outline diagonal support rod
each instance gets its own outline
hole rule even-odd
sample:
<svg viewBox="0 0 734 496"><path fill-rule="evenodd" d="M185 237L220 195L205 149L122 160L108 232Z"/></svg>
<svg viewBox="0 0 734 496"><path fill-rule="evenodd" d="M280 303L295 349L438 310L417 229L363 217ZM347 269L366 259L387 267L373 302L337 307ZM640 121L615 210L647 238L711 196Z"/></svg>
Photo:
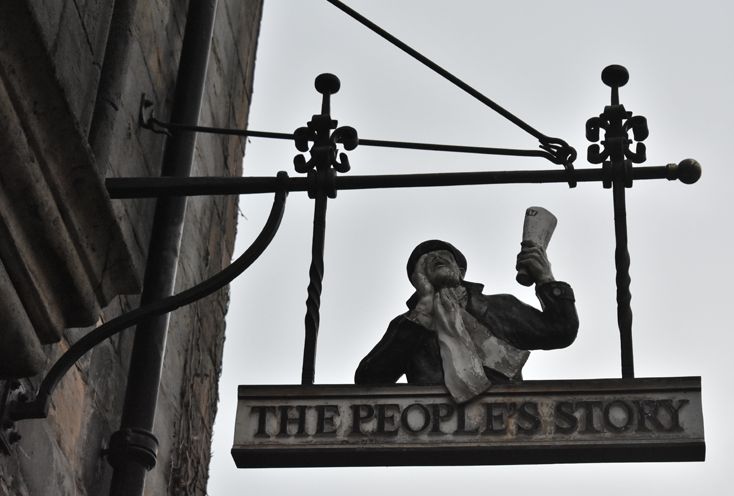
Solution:
<svg viewBox="0 0 734 496"><path fill-rule="evenodd" d="M330 3L377 34L475 98L496 112L540 141L540 148L546 150L554 157L553 162L557 164L562 164L566 169L571 170L577 155L575 149L559 138L551 138L541 133L460 79L364 17L338 0L326 0Z"/></svg>

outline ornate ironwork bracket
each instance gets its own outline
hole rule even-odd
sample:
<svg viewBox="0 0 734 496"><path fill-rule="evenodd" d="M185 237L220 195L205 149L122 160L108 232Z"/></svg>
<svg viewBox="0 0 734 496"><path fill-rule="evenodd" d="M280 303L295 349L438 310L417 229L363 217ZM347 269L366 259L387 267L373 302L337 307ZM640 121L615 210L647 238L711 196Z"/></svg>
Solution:
<svg viewBox="0 0 734 496"><path fill-rule="evenodd" d="M35 398L30 401L19 383L0 396L0 450L8 451L19 438L14 422L21 419L46 418L49 409L51 397L59 381L78 359L102 341L146 318L168 312L197 300L221 288L243 272L266 248L278 229L284 210L287 192L306 191L316 200L312 253L311 280L308 291L304 356L303 384L314 382L316 343L318 332L327 198L335 198L337 190L491 184L581 182L600 181L614 193L618 299L618 316L622 346L623 377L634 377L631 341L631 318L624 188L632 186L633 180L659 179L678 180L686 184L694 184L701 177L701 165L689 158L677 164L651 167L633 167L631 163L642 163L645 158L645 148L640 142L648 136L645 117L634 117L619 104L618 91L628 80L627 70L619 66L611 66L603 72L603 81L612 87L612 105L605 108L605 112L587 122L587 137L592 141L598 141L600 128L605 130L604 142L589 147L590 162L603 164L601 169L584 169L533 171L508 171L370 176L338 176L335 172L347 172L351 166L345 153L338 154L338 144L350 151L363 142L352 127L340 127L330 116L330 96L339 90L339 80L333 75L318 76L315 88L323 94L322 113L314 116L307 126L290 135L249 131L214 130L196 126L189 130L220 133L295 139L298 151L310 151L310 160L299 154L293 161L298 172L307 173L307 177L289 178L284 171L276 177L214 178L110 178L105 183L112 198L134 198L276 192L276 199L269 218L259 237L241 257L218 275L186 291L120 316L95 329L72 346L51 369L43 381ZM154 452L145 432L120 439L114 449L143 449L141 456L149 458ZM152 115L145 120L144 111L149 106L144 97L141 103L141 126L156 131L155 126L190 128L156 121ZM398 144L402 148L434 149L434 145ZM635 152L630 151L629 130L638 144Z"/></svg>
<svg viewBox="0 0 734 496"><path fill-rule="evenodd" d="M602 80L612 88L612 102L599 117L592 118L586 123L587 139L598 142L601 129L605 131L604 141L589 146L588 156L590 162L603 165L600 169L568 169L564 171L510 171L370 176L338 176L336 172L350 170L345 153L340 155L341 162L336 160L336 145L341 142L349 150L358 144L364 145L368 140L358 140L356 131L349 127L335 129L338 124L330 119L329 95L338 91L338 78L324 74L317 81L317 89L325 95L321 115L315 115L309 124L292 135L264 136L266 137L293 137L300 152L311 151L311 158L307 161L302 154L293 160L298 172L308 172L308 178L289 178L285 187L290 191L308 191L311 198L316 198L312 260L306 321L306 344L304 350L303 384L313 384L323 264L323 246L325 227L326 198L335 198L337 190L407 187L419 187L484 184L535 183L568 182L574 186L577 182L601 181L605 188L613 188L615 220L618 316L621 340L623 378L634 377L631 334L631 303L624 189L632 186L633 180L658 179L679 180L686 184L694 184L701 176L701 166L695 160L687 159L678 164L650 167L633 167L632 163L642 163L646 159L643 141L648 135L646 119L626 111L619 101L619 88L628 82L628 72L622 66L610 66L603 71ZM272 179L264 177L244 178L184 178L108 179L106 184L112 198L123 198L175 195L222 194L248 194L272 191ZM435 145L401 144L403 148L440 149ZM629 148L633 141L627 136L631 130L637 144L634 152ZM253 136L267 133L251 132ZM309 150L308 142L315 142ZM449 150L476 152L476 150Z"/></svg>
<svg viewBox="0 0 734 496"><path fill-rule="evenodd" d="M228 267L212 277L187 290L142 307L117 317L91 331L70 347L54 365L43 380L33 401L22 391L12 394L2 407L3 428L7 425L12 434L13 422L18 420L47 417L52 396L59 382L78 359L104 340L153 316L165 314L201 299L224 287L241 274L261 255L270 243L278 230L285 208L287 192L284 186L287 179L287 173L280 172L277 179L280 185L276 187L276 196L268 219L260 234L248 249ZM122 435L111 448L118 452L130 443L141 448L146 452L141 455L148 459L150 454L155 452L150 449L153 438L152 434L141 431L128 436ZM144 441L140 436L149 438Z"/></svg>

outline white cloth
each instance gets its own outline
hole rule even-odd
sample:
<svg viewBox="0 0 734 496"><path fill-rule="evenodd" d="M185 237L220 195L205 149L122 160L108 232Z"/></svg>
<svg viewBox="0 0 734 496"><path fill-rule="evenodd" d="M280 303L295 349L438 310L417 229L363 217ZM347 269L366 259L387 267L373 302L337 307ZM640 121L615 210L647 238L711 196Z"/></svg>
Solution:
<svg viewBox="0 0 734 496"><path fill-rule="evenodd" d="M444 375L444 381L451 395L457 403L463 403L477 396L492 386L484 371L485 366L502 374L509 378L513 377L519 372L529 356L529 351L518 349L492 335L490 330L464 309L467 297L465 288L460 286L456 288L444 288L434 294L432 328L437 334Z"/></svg>

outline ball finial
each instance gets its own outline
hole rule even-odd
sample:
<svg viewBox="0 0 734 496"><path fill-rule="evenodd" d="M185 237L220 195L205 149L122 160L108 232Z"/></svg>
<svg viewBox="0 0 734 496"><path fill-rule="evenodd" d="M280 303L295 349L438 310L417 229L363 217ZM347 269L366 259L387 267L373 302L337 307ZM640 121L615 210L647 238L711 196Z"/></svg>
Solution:
<svg viewBox="0 0 734 496"><path fill-rule="evenodd" d="M700 179L702 172L702 168L699 162L691 158L681 161L678 165L678 179L685 184L694 184Z"/></svg>
<svg viewBox="0 0 734 496"><path fill-rule="evenodd" d="M336 75L325 73L318 76L315 80L315 87L318 92L322 94L334 94L338 92L340 88L340 81Z"/></svg>
<svg viewBox="0 0 734 496"><path fill-rule="evenodd" d="M620 65L610 65L603 70L601 76L603 82L608 86L614 88L618 88L626 85L629 80L629 73L626 68Z"/></svg>

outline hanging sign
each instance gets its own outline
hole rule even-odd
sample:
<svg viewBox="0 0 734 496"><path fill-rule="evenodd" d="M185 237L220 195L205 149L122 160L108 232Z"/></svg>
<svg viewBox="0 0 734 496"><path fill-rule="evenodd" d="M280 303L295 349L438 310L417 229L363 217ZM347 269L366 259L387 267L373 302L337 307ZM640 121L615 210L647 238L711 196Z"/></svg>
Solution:
<svg viewBox="0 0 734 496"><path fill-rule="evenodd" d="M700 377L685 378L580 380L576 381L528 381L511 385L495 385L487 392L464 404L455 403L444 386L419 386L403 384L375 387L344 385L303 386L240 386L234 443L232 454L238 468L278 467L462 465L664 461L704 461L705 453Z"/></svg>

